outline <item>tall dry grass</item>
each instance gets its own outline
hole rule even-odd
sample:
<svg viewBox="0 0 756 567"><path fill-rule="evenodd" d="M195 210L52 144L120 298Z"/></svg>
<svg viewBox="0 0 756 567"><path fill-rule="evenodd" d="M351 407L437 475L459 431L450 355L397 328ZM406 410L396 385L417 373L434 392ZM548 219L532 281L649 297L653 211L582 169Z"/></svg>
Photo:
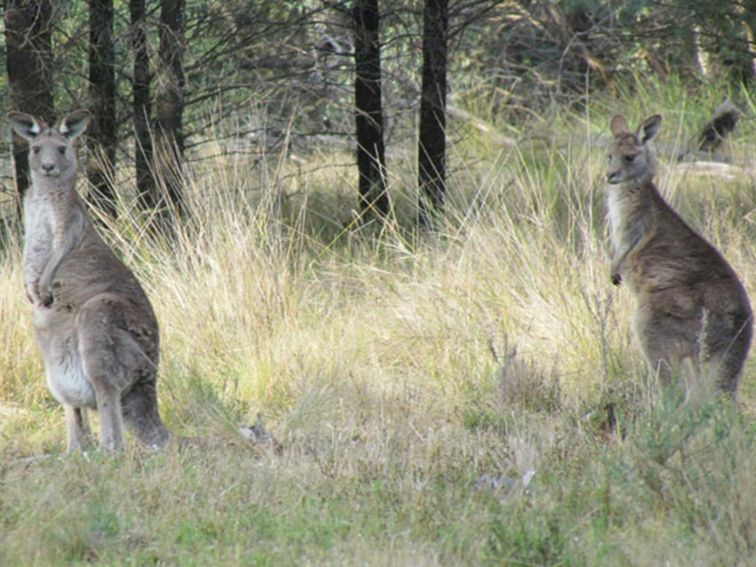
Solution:
<svg viewBox="0 0 756 567"><path fill-rule="evenodd" d="M756 544L753 417L756 401L754 362L748 361L738 408L716 402L685 406L663 393L644 367L629 330L630 298L609 284L603 184L604 136L614 106L637 122L656 110L665 114L664 142L679 147L692 135L721 88L687 96L677 83L652 89L640 83L616 99L596 99L582 112L556 112L528 124L515 148L497 146L483 134L460 125L450 158L452 171L449 212L434 236L412 232L411 157L392 161L390 185L398 219L382 232L353 225L355 172L331 165L351 159L332 150L312 151L297 162L272 156L263 167L252 168L239 156L215 156L186 173L190 216L170 242L147 234L137 213L124 204L120 220L107 226L107 238L139 276L154 303L162 328L161 406L167 422L178 433L206 439L202 447L151 455L132 447L121 459L98 454L27 461L21 458L63 450L62 411L46 391L23 292L18 245L7 245L1 262L0 441L0 564L159 564L163 565L396 564L747 564ZM720 247L754 294L756 178L745 173L728 180L663 166L658 184L689 221ZM282 455L245 446L235 431L239 424L254 421L259 412L285 447ZM731 145L737 160L754 159L754 121L745 120ZM608 407L612 407L624 436L607 430ZM481 489L481 478L495 479L503 488ZM527 489L520 479L534 471ZM745 99L752 117L755 101Z"/></svg>

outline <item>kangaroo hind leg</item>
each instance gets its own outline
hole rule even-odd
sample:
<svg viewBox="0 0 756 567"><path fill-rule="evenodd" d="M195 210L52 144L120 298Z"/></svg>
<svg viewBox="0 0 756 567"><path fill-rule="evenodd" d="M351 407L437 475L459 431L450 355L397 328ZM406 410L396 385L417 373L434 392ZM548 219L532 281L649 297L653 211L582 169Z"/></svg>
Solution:
<svg viewBox="0 0 756 567"><path fill-rule="evenodd" d="M86 450L93 446L93 440L86 409L65 404L64 406L66 419L68 443L67 450L69 453Z"/></svg>
<svg viewBox="0 0 756 567"><path fill-rule="evenodd" d="M81 309L76 320L80 354L84 370L95 391L97 409L100 416L100 445L107 450L121 451L124 445L122 415L121 396L135 381L135 365L144 357L135 342L124 329L124 319L118 298L104 295L89 300Z"/></svg>
<svg viewBox="0 0 756 567"><path fill-rule="evenodd" d="M150 378L146 379L139 382L124 395L122 400L123 416L126 427L146 446L152 448L165 448L170 442L171 434L164 424L159 414L155 379L153 370Z"/></svg>

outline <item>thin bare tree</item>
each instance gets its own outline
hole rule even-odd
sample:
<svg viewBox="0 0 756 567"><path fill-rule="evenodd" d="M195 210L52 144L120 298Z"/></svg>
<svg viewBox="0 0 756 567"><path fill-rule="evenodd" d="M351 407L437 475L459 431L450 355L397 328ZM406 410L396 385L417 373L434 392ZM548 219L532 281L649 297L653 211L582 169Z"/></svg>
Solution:
<svg viewBox="0 0 756 567"><path fill-rule="evenodd" d="M380 17L378 0L355 0L352 11L355 52L355 90L357 157L359 176L359 193L361 217L363 221L386 218L390 211L390 202L386 189L386 167L381 80L381 65L379 31Z"/></svg>
<svg viewBox="0 0 756 567"><path fill-rule="evenodd" d="M183 119L185 80L183 65L185 21L185 0L162 0L160 18L158 63L157 68L155 145L153 149L154 169L165 189L166 205L175 212L183 212L183 187L181 171L183 161L185 140L183 128Z"/></svg>
<svg viewBox="0 0 756 567"><path fill-rule="evenodd" d="M160 199L156 192L156 185L153 175L152 165L153 155L153 145L150 124L152 114L150 57L147 40L146 0L129 0L131 35L131 44L133 52L132 91L132 118L134 127L135 169L138 203L144 210L153 211L158 207Z"/></svg>
<svg viewBox="0 0 756 567"><path fill-rule="evenodd" d="M114 38L114 11L113 0L89 0L89 83L92 119L90 123L87 143L90 153L87 170L87 175L92 191L91 198L95 205L110 217L116 217L116 195L113 183L117 143L115 53Z"/></svg>
<svg viewBox="0 0 756 567"><path fill-rule="evenodd" d="M418 141L419 207L419 225L432 228L436 216L443 210L446 187L446 107L449 12L448 0L426 0L424 5L422 50L423 54L420 117Z"/></svg>

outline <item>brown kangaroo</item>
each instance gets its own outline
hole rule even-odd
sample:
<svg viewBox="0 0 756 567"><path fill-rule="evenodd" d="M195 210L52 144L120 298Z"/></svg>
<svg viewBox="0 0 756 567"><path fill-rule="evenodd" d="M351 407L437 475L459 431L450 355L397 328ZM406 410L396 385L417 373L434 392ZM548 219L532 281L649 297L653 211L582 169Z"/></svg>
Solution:
<svg viewBox="0 0 756 567"><path fill-rule="evenodd" d="M11 128L30 143L29 160L32 184L24 197L24 279L27 296L32 304L37 342L43 358L48 386L52 394L65 408L69 451L85 448L92 440L85 409L97 409L100 417L100 444L106 450L120 450L123 446L123 423L147 446L161 448L168 444L171 436L159 416L156 387L159 346L158 324L149 300L133 273L121 262L99 236L75 187L77 164L73 141L85 131L90 117L85 110L67 115L52 128L36 117L17 112L8 114Z"/></svg>
<svg viewBox="0 0 756 567"><path fill-rule="evenodd" d="M611 279L614 286L624 282L636 299L634 318L635 333L649 364L664 382L670 382L673 372L679 370L683 363L692 363L694 378L716 387L735 398L744 363L749 350L752 336L752 312L746 291L732 268L718 251L686 223L661 196L653 182L658 162L649 144L659 131L661 116L655 115L644 121L636 132L631 132L625 119L618 115L611 120L611 131L614 137L609 156L608 181L610 185L607 200L613 252Z"/></svg>

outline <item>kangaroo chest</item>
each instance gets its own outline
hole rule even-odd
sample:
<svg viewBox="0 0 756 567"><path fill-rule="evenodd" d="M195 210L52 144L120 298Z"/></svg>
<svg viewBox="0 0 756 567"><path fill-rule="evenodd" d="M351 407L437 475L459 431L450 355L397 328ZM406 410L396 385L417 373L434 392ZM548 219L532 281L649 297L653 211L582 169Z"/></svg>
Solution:
<svg viewBox="0 0 756 567"><path fill-rule="evenodd" d="M612 188L608 191L607 198L607 207L611 241L614 250L620 250L622 241L623 209L624 204L616 189Z"/></svg>
<svg viewBox="0 0 756 567"><path fill-rule="evenodd" d="M615 254L623 255L638 242L647 228L650 220L648 213L639 203L639 194L620 185L611 187L607 196L607 207L612 246Z"/></svg>
<svg viewBox="0 0 756 567"><path fill-rule="evenodd" d="M77 407L96 407L94 390L84 371L73 324L73 315L56 307L44 307L36 305L33 311L33 320L37 340L44 362L47 384L52 395L60 402ZM55 223L56 215L55 204L49 199L31 197L27 195L24 204L25 239L24 244L24 270L27 280L32 282L36 281L49 260L56 245L56 236Z"/></svg>
<svg viewBox="0 0 756 567"><path fill-rule="evenodd" d="M53 228L54 211L52 203L44 199L26 198L24 205L24 226L25 230L24 253L24 264L26 270L33 269L38 272L48 260L53 248L54 233Z"/></svg>

